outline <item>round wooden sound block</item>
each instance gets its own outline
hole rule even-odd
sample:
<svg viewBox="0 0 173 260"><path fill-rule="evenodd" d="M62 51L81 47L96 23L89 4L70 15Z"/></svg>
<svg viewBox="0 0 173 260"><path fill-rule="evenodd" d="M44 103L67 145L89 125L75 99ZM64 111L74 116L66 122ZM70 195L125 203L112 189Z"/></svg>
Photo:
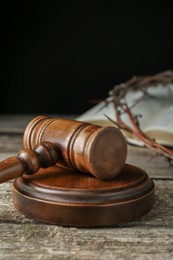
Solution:
<svg viewBox="0 0 173 260"><path fill-rule="evenodd" d="M126 164L122 171L118 176L111 180L101 180L96 178L91 175L78 172L74 172L55 166L46 169L42 169L37 173L33 175L24 175L15 180L13 186L13 200L15 208L21 213L30 218L44 222L49 223L66 226L89 227L110 226L135 220L144 215L151 209L154 203L154 184L145 171L131 165Z"/></svg>

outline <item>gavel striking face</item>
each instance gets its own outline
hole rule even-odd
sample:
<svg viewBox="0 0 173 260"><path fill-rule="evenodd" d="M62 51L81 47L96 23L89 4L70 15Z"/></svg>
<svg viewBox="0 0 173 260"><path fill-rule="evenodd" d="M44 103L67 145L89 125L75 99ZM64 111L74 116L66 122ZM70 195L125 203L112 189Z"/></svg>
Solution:
<svg viewBox="0 0 173 260"><path fill-rule="evenodd" d="M26 150L22 150L18 156L10 158L0 163L0 183L13 178L19 176L24 172L30 174L38 171L39 167L48 167L56 163L60 166L68 169L92 174L96 177L102 179L111 179L118 175L125 163L127 155L127 144L125 139L120 130L114 127L103 127L75 120L71 120L55 118L41 116L33 119L27 126L24 132L23 142ZM9 172L12 171L12 166L10 169L10 161L13 166L13 171L15 167L15 173L11 174L11 178ZM42 144L39 147L38 144ZM17 173L17 168L19 169Z"/></svg>
<svg viewBox="0 0 173 260"><path fill-rule="evenodd" d="M59 119L55 118L43 117L42 116L36 118L29 123L25 130L23 142L26 148L33 149L36 144L47 141L53 143L60 152L60 158L58 162L60 166L74 170L78 170L81 172L90 173L99 178L104 179L114 178L121 170L125 162L127 154L127 145L124 137L120 130L114 127L103 127L95 125L74 120Z"/></svg>

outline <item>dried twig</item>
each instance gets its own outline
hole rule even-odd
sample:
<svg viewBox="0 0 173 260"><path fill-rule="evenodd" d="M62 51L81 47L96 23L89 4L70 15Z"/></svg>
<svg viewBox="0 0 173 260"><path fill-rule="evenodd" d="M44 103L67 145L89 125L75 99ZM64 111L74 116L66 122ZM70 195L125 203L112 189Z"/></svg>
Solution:
<svg viewBox="0 0 173 260"><path fill-rule="evenodd" d="M135 136L142 141L145 146L154 151L158 154L163 156L169 161L170 165L173 165L173 150L170 149L158 143L154 140L149 137L144 133L140 127L139 119L140 115L132 115L131 108L135 106L142 98L130 107L129 107L125 98L129 91L134 91L139 90L143 92L143 96L148 95L147 89L151 86L156 86L161 85L166 86L173 82L173 70L169 70L151 76L139 77L135 76L123 83L115 86L109 93L111 98L109 102L113 102L115 111L115 115L116 119L115 121L111 119L106 115L105 116L110 120L118 127L123 130L125 130L129 132ZM127 114L130 121L133 127L133 128L126 124L122 119L121 114Z"/></svg>

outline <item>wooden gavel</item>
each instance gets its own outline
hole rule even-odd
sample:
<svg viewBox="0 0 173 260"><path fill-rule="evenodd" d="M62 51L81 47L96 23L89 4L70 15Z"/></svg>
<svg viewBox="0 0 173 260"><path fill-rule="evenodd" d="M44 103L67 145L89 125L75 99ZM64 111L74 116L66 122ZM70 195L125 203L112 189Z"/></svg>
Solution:
<svg viewBox="0 0 173 260"><path fill-rule="evenodd" d="M17 156L11 157L5 160L0 163L0 183L13 179L23 174L32 174L38 171L40 167L45 168L56 164L64 168L92 174L96 177L102 179L111 179L119 174L125 163L127 155L127 144L123 135L119 129L110 126L104 127L88 123L75 120L62 119L42 116L40 116L33 119L27 126L24 132L23 142L25 149L22 149Z"/></svg>

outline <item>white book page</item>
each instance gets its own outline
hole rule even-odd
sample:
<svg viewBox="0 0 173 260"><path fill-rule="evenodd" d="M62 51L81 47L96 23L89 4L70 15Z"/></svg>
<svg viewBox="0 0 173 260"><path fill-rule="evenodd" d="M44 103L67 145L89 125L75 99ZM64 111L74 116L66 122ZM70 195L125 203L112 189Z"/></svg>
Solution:
<svg viewBox="0 0 173 260"><path fill-rule="evenodd" d="M77 120L81 121L94 122L105 121L105 125L107 122L109 125L110 121L105 117L105 114L112 118L113 119L115 119L115 115L114 108L112 103L110 103L105 106L105 102L100 102L100 103L96 105L77 118ZM110 100L110 98L106 99L109 100Z"/></svg>
<svg viewBox="0 0 173 260"><path fill-rule="evenodd" d="M139 114L143 116L139 119L141 129L145 132L148 127L155 127L155 118L160 118L158 117L162 116L163 111L173 105L173 88L172 84L169 88L167 87L160 86L156 87L151 87L148 91L149 95L142 98L140 102L135 105L131 110L134 115ZM139 100L142 96L143 95L140 91L136 91L138 92L128 94L126 99L129 106L130 107L134 105L138 99ZM127 115L123 115L122 118L128 125L132 126L129 120ZM164 123L162 123L162 119L161 121L157 122L164 126Z"/></svg>
<svg viewBox="0 0 173 260"><path fill-rule="evenodd" d="M150 87L148 91L149 91L150 96L146 96L141 99L141 101L136 104L137 99L138 100L142 97L143 93L139 91L128 93L126 97L126 100L130 108L135 102L135 105L131 110L134 115L141 114L143 118L140 118L140 128L150 136L154 138L156 137L158 142L168 145L173 142L172 140L173 126L173 117L172 119L173 111L173 84L164 87L160 85L156 87ZM116 120L115 112L113 104L109 103L105 106L105 102L101 102L77 118L77 120L91 123L96 124L103 126L107 126L111 125L116 126L110 120L105 117L105 115L109 116L112 120ZM137 137L131 134L124 132L127 142L137 145L144 145L142 141L137 139ZM127 115L122 115L122 120L129 126L133 127ZM111 98L106 98L108 102Z"/></svg>
<svg viewBox="0 0 173 260"><path fill-rule="evenodd" d="M146 130L147 131L156 130L160 131L164 131L173 133L173 103L172 106L166 108L154 118L152 124L147 127Z"/></svg>
<svg viewBox="0 0 173 260"><path fill-rule="evenodd" d="M153 138L159 143L169 146L173 146L173 103L171 106L164 109L157 116L153 118L153 120L152 124L147 127L146 126L145 132L146 134L152 138Z"/></svg>
<svg viewBox="0 0 173 260"><path fill-rule="evenodd" d="M141 101L134 106L131 110L134 115L141 114L143 118L140 118L140 124L141 128L145 131L148 126L154 126L154 122L153 118L158 116L165 107L168 107L173 104L173 85L167 87L160 86L156 87L151 87L149 90L149 94L152 96L147 96L143 97ZM109 125L113 124L105 117L105 115L109 116L112 120L116 120L115 112L113 104L109 103L105 106L105 102L101 102L77 118L77 120L87 122L92 122L97 123L101 125ZM138 100L142 97L143 93L140 91L135 91L137 92L127 94L126 100L130 108ZM128 125L132 126L126 114L122 115L122 120ZM108 102L111 98L106 98Z"/></svg>

